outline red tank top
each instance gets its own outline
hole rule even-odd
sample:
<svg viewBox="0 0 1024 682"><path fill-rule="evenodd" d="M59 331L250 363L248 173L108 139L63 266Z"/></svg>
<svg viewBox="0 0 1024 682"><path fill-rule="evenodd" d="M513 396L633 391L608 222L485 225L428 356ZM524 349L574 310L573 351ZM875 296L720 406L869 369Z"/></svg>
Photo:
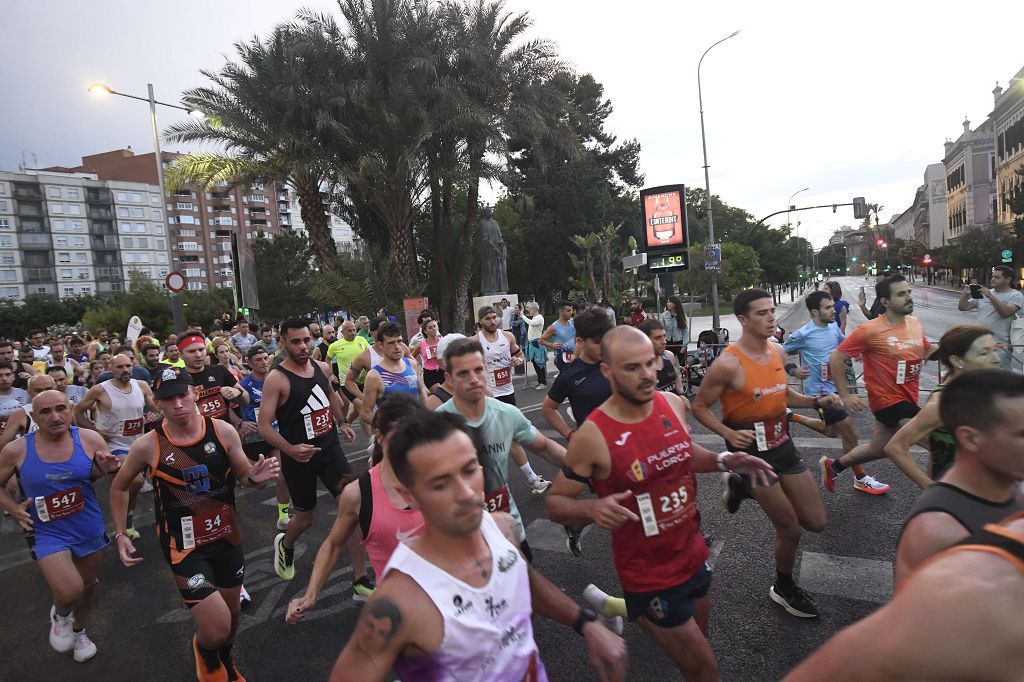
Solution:
<svg viewBox="0 0 1024 682"><path fill-rule="evenodd" d="M612 532L613 556L622 587L631 593L666 589L686 582L697 572L708 556L708 549L700 530L700 515L696 505L696 482L693 469L691 442L687 427L678 417L665 397L655 392L650 416L638 423L625 423L612 419L599 407L588 418L600 429L610 453L611 471L607 479L591 481L597 494L602 497L629 490L635 495L621 504L642 518L639 522L627 522Z"/></svg>
<svg viewBox="0 0 1024 682"><path fill-rule="evenodd" d="M380 465L376 465L369 470L372 495L372 515L368 533L362 541L376 574L381 577L392 554L399 543L406 542L419 536L424 523L421 511L410 509L399 509L389 499L381 481L379 469Z"/></svg>

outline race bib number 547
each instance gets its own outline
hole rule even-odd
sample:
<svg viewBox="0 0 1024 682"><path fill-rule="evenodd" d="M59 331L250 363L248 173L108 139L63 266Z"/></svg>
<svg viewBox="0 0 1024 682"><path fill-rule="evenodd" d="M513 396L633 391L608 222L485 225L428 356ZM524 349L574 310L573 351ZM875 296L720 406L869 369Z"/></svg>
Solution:
<svg viewBox="0 0 1024 682"><path fill-rule="evenodd" d="M38 517L43 522L48 522L68 517L84 509L84 501L81 488L76 486L49 495L36 497L34 503Z"/></svg>

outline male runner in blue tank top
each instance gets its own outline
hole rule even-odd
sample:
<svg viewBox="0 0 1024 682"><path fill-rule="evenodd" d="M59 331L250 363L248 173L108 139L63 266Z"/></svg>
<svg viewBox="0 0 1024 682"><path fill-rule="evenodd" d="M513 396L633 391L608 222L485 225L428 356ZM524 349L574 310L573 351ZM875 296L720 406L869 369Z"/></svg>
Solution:
<svg viewBox="0 0 1024 682"><path fill-rule="evenodd" d="M560 372L573 360L575 347L576 333L573 318L575 310L572 302L564 301L559 304L558 319L547 328L539 340L540 344L554 351L555 355L554 363Z"/></svg>
<svg viewBox="0 0 1024 682"><path fill-rule="evenodd" d="M33 399L33 416L39 430L9 444L0 451L0 507L18 521L23 530L35 532L34 557L54 596L50 612L50 645L59 652L74 651L74 660L83 662L93 657L98 650L84 632L102 560L101 551L108 544L102 511L96 499L93 481L101 475L117 471L119 460L108 452L106 444L98 433L71 426L72 412L66 396L55 390L45 390ZM19 505L3 488L16 472L27 499Z"/></svg>
<svg viewBox="0 0 1024 682"><path fill-rule="evenodd" d="M404 352L401 331L397 325L386 321L380 325L377 332L381 347L381 359L377 364L373 365L367 374L363 389L362 403L359 417L363 423L372 424L374 411L384 397L396 393L405 393L416 398L421 403L425 403L427 395L425 388L412 362L404 356Z"/></svg>

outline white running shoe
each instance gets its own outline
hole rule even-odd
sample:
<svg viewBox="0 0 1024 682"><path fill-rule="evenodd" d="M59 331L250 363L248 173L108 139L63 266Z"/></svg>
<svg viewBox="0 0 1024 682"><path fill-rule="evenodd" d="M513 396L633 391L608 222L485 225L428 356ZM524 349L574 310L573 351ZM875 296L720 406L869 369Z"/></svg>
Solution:
<svg viewBox="0 0 1024 682"><path fill-rule="evenodd" d="M49 642L52 648L59 652L64 653L72 650L75 645L75 634L73 631L73 625L74 617L72 612L66 616L61 616L56 613L55 606L51 606L50 616L51 626L49 637Z"/></svg>
<svg viewBox="0 0 1024 682"><path fill-rule="evenodd" d="M74 661L81 663L86 662L96 655L97 651L97 647L90 639L84 630L74 633Z"/></svg>
<svg viewBox="0 0 1024 682"><path fill-rule="evenodd" d="M251 597L243 585L240 588L240 603L244 605L253 602Z"/></svg>
<svg viewBox="0 0 1024 682"><path fill-rule="evenodd" d="M144 478L144 482L142 486L139 491L141 493L146 493L153 492L154 488L149 478Z"/></svg>
<svg viewBox="0 0 1024 682"><path fill-rule="evenodd" d="M548 490L552 484L552 482L545 479L541 476L538 475L531 483L532 494L542 494Z"/></svg>
<svg viewBox="0 0 1024 682"><path fill-rule="evenodd" d="M607 614L606 607L609 595L593 584L588 584L584 591L584 599L597 613L602 624L611 631L621 636L624 629L624 622L622 616L615 616Z"/></svg>

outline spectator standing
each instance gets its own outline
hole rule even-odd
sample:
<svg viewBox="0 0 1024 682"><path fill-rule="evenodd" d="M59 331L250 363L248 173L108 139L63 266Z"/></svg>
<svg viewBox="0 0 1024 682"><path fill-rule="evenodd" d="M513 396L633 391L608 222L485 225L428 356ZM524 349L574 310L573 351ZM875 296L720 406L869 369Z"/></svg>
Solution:
<svg viewBox="0 0 1024 682"><path fill-rule="evenodd" d="M1012 370L1013 349L1010 344L1010 332L1013 318L1024 306L1024 294L1012 288L1014 272L1010 267L1003 265L992 268L991 289L981 285L969 285L964 289L958 304L958 310L963 311L978 310L978 324L991 330L999 347L1001 369ZM972 286L980 293L980 298L972 297Z"/></svg>
<svg viewBox="0 0 1024 682"><path fill-rule="evenodd" d="M231 337L231 341L242 357L247 357L248 351L258 340L256 336L250 333L248 320L240 320L237 325L237 333Z"/></svg>
<svg viewBox="0 0 1024 682"><path fill-rule="evenodd" d="M661 315L661 323L666 334L666 348L678 357L685 355L685 351L689 338L689 332L684 307L678 296L673 295L666 300L666 308Z"/></svg>
<svg viewBox="0 0 1024 682"><path fill-rule="evenodd" d="M546 390L546 366L547 360L546 347L540 344L540 339L544 332L544 318L539 312L538 303L532 302L526 305L526 314L524 318L527 328L527 341L524 347L526 359L533 364L537 377L536 390Z"/></svg>
<svg viewBox="0 0 1024 682"><path fill-rule="evenodd" d="M647 315L643 308L642 300L635 298L632 301L632 309L628 319L631 326L638 327L647 319Z"/></svg>

